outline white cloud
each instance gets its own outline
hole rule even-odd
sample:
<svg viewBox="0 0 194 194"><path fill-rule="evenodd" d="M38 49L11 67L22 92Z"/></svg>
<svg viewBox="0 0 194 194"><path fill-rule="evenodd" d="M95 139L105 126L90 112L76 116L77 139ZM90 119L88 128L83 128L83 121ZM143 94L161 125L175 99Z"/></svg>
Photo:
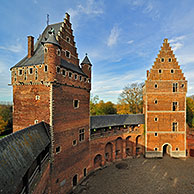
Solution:
<svg viewBox="0 0 194 194"><path fill-rule="evenodd" d="M185 35L181 35L183 36L178 36L169 40L169 43L171 43L172 49L175 51L183 47L184 46L183 41L186 37Z"/></svg>
<svg viewBox="0 0 194 194"><path fill-rule="evenodd" d="M119 26L114 26L111 31L107 41L107 46L110 47L111 47L117 43L120 31L118 27Z"/></svg>
<svg viewBox="0 0 194 194"><path fill-rule="evenodd" d="M175 51L183 47L183 43L177 42L178 43L173 43L171 44L173 51Z"/></svg>
<svg viewBox="0 0 194 194"><path fill-rule="evenodd" d="M15 44L17 45L4 46L0 46L0 49L13 52L16 53L22 52L24 50L21 44Z"/></svg>
<svg viewBox="0 0 194 194"><path fill-rule="evenodd" d="M79 4L75 9L71 8L68 11L68 12L71 16L73 18L77 17L75 16L80 16L80 14L84 14L93 16L95 15L99 15L104 13L102 3L101 1L97 1L97 2L94 0L87 0L85 5Z"/></svg>
<svg viewBox="0 0 194 194"><path fill-rule="evenodd" d="M184 39L187 37L184 35L180 36L179 36L169 40L169 43L173 43Z"/></svg>
<svg viewBox="0 0 194 194"><path fill-rule="evenodd" d="M135 40L130 40L126 43L128 44L132 44L134 41Z"/></svg>

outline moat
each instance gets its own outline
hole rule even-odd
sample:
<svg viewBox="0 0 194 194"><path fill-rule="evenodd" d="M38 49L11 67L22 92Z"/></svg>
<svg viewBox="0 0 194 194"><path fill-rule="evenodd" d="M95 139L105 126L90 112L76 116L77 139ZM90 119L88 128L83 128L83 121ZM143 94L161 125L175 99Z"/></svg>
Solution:
<svg viewBox="0 0 194 194"><path fill-rule="evenodd" d="M163 159L147 159L143 157L132 159L128 159L121 161L116 162L102 169L103 170L99 169L86 179L76 189L73 193L78 194L78 193L97 194L165 194L194 194L194 158L182 159L176 159L166 156L165 155Z"/></svg>

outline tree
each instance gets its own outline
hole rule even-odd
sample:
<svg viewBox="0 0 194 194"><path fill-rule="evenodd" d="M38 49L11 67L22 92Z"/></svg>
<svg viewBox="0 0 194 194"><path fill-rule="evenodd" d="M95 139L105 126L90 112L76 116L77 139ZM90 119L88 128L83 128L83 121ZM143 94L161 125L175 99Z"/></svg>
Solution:
<svg viewBox="0 0 194 194"><path fill-rule="evenodd" d="M91 98L90 103L90 115L101 115L116 114L117 112L117 111L114 104L111 102L110 101L105 103L103 100L100 100L99 102L99 97L97 96L93 96L95 97Z"/></svg>
<svg viewBox="0 0 194 194"><path fill-rule="evenodd" d="M188 97L187 96L186 103L186 121L189 126L189 127L193 128L194 126L194 100L192 98Z"/></svg>
<svg viewBox="0 0 194 194"><path fill-rule="evenodd" d="M10 105L0 105L0 135L2 132L11 131L12 129L12 106Z"/></svg>
<svg viewBox="0 0 194 194"><path fill-rule="evenodd" d="M131 113L134 114L138 113L142 113L143 107L143 91L142 86L143 88L143 83L137 84L139 83L132 83L132 84L125 87L124 88L118 99L118 103L117 110L119 114L127 114ZM129 110L126 109L129 108Z"/></svg>

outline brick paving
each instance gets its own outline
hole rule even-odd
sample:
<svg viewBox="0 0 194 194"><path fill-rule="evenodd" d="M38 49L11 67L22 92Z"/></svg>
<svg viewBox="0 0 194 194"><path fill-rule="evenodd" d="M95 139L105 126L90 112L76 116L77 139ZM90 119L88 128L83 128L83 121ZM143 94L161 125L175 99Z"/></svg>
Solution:
<svg viewBox="0 0 194 194"><path fill-rule="evenodd" d="M194 158L189 158L185 160L179 159L174 159L166 156L162 159L147 159L142 157L134 159L129 159L121 161L116 162L106 167L102 170L99 170L93 173L93 174L83 181L81 185L79 185L73 193L77 194L81 193L86 194L194 194ZM123 165L119 163L125 163Z"/></svg>

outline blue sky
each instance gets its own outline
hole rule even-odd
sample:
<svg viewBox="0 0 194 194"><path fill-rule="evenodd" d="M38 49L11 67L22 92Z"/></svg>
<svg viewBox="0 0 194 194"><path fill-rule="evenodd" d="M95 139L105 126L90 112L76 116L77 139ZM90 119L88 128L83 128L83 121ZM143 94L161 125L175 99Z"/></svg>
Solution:
<svg viewBox="0 0 194 194"><path fill-rule="evenodd" d="M46 15L50 14L50 24L63 21L66 12L70 13L77 47L80 60L84 58L85 53L87 53L93 65L92 94L98 96L105 101L111 100L116 103L119 95L124 87L129 84L136 82L143 82L146 77L146 70L150 69L161 47L164 38L168 38L170 43L188 81L188 95L194 94L194 0L78 0L58 0L54 1L48 0L15 0L9 1L5 0L1 0L0 15L0 101L12 101L12 87L7 85L10 83L10 73L9 69L27 54L27 35L35 36L35 41L43 31L46 26Z"/></svg>

